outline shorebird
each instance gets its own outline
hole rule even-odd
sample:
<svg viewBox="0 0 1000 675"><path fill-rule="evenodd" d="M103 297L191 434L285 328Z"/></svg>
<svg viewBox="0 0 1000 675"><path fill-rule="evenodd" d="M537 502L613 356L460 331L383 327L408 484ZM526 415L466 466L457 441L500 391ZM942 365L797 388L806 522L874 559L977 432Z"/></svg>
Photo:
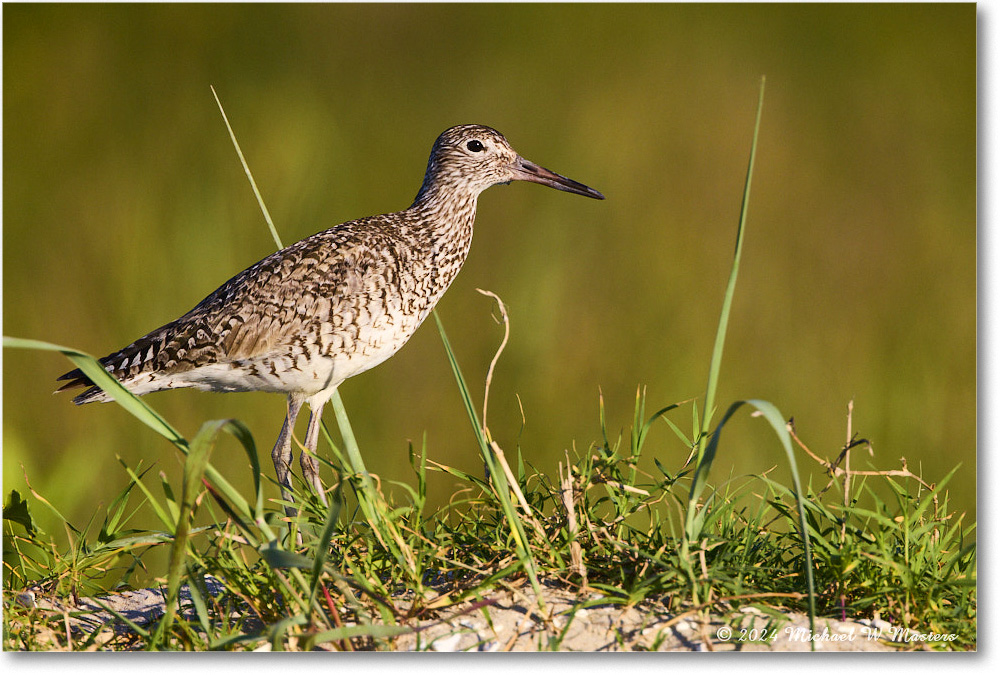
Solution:
<svg viewBox="0 0 1000 675"><path fill-rule="evenodd" d="M523 159L497 130L481 125L462 125L445 130L433 144L423 183L411 206L402 211L345 222L277 251L227 281L188 312L99 361L134 395L182 387L219 392L263 391L287 394L287 415L271 455L283 499L291 503L292 430L303 403L309 404L310 416L300 461L304 481L326 503L315 457L322 409L340 383L377 365L394 355L416 331L460 271L471 245L478 196L490 186L525 180L600 200L602 193ZM58 391L83 386L91 387L73 399L77 405L112 400L77 368L57 378L70 381Z"/></svg>

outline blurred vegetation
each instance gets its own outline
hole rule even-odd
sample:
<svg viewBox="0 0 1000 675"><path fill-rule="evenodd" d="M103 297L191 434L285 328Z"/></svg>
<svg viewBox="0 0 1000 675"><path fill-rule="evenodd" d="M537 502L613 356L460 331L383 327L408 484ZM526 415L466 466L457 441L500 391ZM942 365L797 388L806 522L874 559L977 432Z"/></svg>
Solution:
<svg viewBox="0 0 1000 675"><path fill-rule="evenodd" d="M731 257L759 78L767 75L768 88L743 261L717 400L764 397L795 418L798 435L817 453L833 457L845 440L847 401L855 400L854 430L872 441L882 469L901 456L930 481L962 462L951 483L952 507L976 517L976 5L892 5L520 5L516 6L276 5L4 5L3 17L3 333L69 345L101 356L183 313L226 279L270 252L273 246L208 88L216 86L284 241L293 241L347 219L405 208L416 194L432 141L448 125L471 122L496 126L525 157L603 191L602 204L522 183L483 194L470 260L438 308L469 383L480 386L501 333L478 286L498 293L509 307L513 334L490 389L490 428L498 442L550 474L571 443L583 449L599 437L598 392L603 390L609 427L629 427L637 384L646 387L651 409L704 394L705 371ZM24 475L73 521L114 498L127 480L115 456L134 467L142 457L175 478L181 473L173 448L114 406L77 407L50 392L71 363L52 354L12 351L3 355L3 490L24 489ZM426 438L430 458L475 473L482 464L438 336L432 325L423 327L397 357L340 388L369 468L384 479L408 480L407 441ZM285 413L282 398L267 394L217 395L183 391L154 395L149 402L188 435L209 419L235 417L247 422L261 448L270 449ZM780 449L763 425L742 421L739 452L719 457L717 472L760 472L782 462ZM213 463L246 463L235 444L221 444ZM671 433L650 437L649 453L677 451ZM446 476L433 477L431 501L445 502L452 491Z"/></svg>

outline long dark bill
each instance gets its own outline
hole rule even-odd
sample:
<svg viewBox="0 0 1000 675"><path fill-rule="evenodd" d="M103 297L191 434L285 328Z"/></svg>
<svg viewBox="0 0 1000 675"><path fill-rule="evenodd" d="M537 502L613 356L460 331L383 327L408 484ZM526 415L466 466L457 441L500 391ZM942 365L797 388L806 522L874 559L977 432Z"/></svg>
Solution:
<svg viewBox="0 0 1000 675"><path fill-rule="evenodd" d="M560 190L596 199L606 199L601 193L587 186L551 171L522 158L519 158L514 168L515 179L538 183Z"/></svg>

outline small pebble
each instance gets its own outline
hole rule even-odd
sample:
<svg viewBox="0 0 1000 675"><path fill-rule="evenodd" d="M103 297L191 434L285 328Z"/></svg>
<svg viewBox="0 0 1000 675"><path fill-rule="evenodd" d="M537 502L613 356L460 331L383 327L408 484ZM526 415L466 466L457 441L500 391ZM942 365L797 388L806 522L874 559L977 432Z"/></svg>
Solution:
<svg viewBox="0 0 1000 675"><path fill-rule="evenodd" d="M435 640L431 645L431 650L438 652L455 652L462 637L458 632Z"/></svg>
<svg viewBox="0 0 1000 675"><path fill-rule="evenodd" d="M681 620L675 624L675 629L679 632L683 633L687 633L692 632L695 628L694 624L689 621L685 620Z"/></svg>

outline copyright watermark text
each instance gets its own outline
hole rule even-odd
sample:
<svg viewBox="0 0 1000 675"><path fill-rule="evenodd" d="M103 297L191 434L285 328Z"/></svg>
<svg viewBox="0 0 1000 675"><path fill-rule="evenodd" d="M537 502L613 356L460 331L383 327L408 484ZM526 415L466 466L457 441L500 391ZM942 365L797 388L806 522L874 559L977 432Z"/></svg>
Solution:
<svg viewBox="0 0 1000 675"><path fill-rule="evenodd" d="M722 641L753 642L772 642L780 636L784 636L789 642L826 642L885 641L901 643L942 643L956 641L959 635L919 631L907 628L890 627L885 628L863 625L852 625L831 631L828 625L815 632L806 627L789 625L779 629L769 628L734 628L730 626L721 626L716 631L716 637Z"/></svg>

